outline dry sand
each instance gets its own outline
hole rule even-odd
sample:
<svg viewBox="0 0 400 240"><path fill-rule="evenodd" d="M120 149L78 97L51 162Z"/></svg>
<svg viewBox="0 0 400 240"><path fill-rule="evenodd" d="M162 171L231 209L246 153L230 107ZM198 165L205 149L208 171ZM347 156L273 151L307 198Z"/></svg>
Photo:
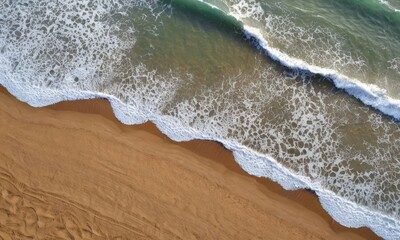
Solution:
<svg viewBox="0 0 400 240"><path fill-rule="evenodd" d="M334 222L320 206L316 197L309 191L285 191L276 183L248 175L234 162L232 154L217 143L202 141L192 141L185 143L174 143L157 130L155 126L149 123L137 126L125 126L115 119L107 100L91 100L67 102L44 108L33 108L18 101L2 88L0 95L0 239L196 239L373 239L378 239L369 229L348 229Z"/></svg>

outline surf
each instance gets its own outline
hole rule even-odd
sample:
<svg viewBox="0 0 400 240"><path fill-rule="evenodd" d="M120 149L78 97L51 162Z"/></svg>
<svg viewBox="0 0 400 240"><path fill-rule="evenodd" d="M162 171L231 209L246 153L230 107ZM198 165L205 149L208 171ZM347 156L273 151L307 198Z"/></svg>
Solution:
<svg viewBox="0 0 400 240"><path fill-rule="evenodd" d="M169 14L177 9L191 16L198 16L198 21L209 21L228 32L237 32L236 37L251 39L243 43L253 43L278 64L292 69L293 77L305 75L317 75L326 70L306 63L272 47L268 43L248 19L248 12L235 12L229 14L208 2L190 1L164 1L162 7L144 17L142 8L134 14L124 12L125 6L103 10L97 5L103 20L119 14L125 18L113 19L111 26L106 22L96 22L96 28L83 24L77 32L73 26L65 29L74 33L66 44L73 43L76 35L82 39L82 46L67 45L68 51L79 50L71 59L55 67L45 54L40 55L40 51L44 51L60 38L51 39L54 35L33 31L38 44L21 47L19 40L5 45L4 59L0 56L0 83L21 100L35 106L42 106L65 100L104 98L109 100L118 119L125 124L137 124L152 120L161 131L176 141L202 139L220 142L235 154L235 159L249 173L256 176L269 178L279 183L287 189L307 188L315 191L325 209L341 223L351 227L368 226L382 236L394 239L400 235L399 221L395 215L379 207L388 206L381 202L381 206L356 203L327 188L328 181L316 172L292 169L281 160L286 156L289 163L305 157L314 161L299 165L318 166L324 164L321 159L327 154L339 154L334 137L336 127L333 123L340 121L324 107L330 102L324 100L323 93L285 78L275 69L258 69L254 64L250 66L257 73L248 76L240 75L214 82L201 88L199 98L184 98L171 102L181 84L190 83L190 71L186 76L178 75L179 65L163 75L153 68L147 68L144 64L123 66L133 59L125 58L133 44L140 44L140 31L151 26L154 39L161 39L158 51L168 46L154 28L165 29L170 17L147 25L141 22L152 17L159 19L162 14ZM280 97L285 98L283 104L288 112L271 111L271 114L281 115L290 114L292 118L266 124L262 119L256 119L270 101ZM186 46L196 47L200 41L182 47L184 61L192 60L194 49L187 50ZM380 121L380 115L366 111L379 128L388 123ZM313 145L315 147L292 149L298 146L292 143L296 140L301 144ZM209 37L211 28L206 28L205 36L201 41L216 40ZM168 44L174 54L177 49L177 41L172 41ZM151 45L144 41L143 48L146 53L150 52ZM171 58L162 58L160 66L169 65L165 62L175 60ZM253 83L244 90L237 85L247 82ZM136 26L125 19L136 18L140 20ZM330 162L340 161L339 156L328 156ZM227 45L230 38L224 38L218 45ZM323 72L334 80L336 72ZM371 165L376 164L367 154L362 160L371 160ZM229 134L229 130L245 132L241 134ZM23 54L35 50L35 56ZM286 90L294 94L282 97ZM250 12L255 13L260 9L255 6ZM171 109L164 109L167 104L175 106ZM191 89L183 87L183 91L191 93ZM145 57L134 55L141 62ZM231 59L218 58L220 63ZM383 148L390 154L397 151ZM255 119L260 121L259 125L252 123ZM194 40L184 35L185 41ZM300 150L305 150L305 154L300 157ZM19 53L23 58L14 60ZM349 80L345 79L343 84L349 84ZM0 46L5 38L0 37ZM47 40L50 45L41 45ZM121 84L112 85L112 80ZM54 60L65 60L62 56ZM353 187L340 185L344 189ZM347 217L350 211L353 218ZM359 105L347 105L355 108ZM258 135L270 135L263 138ZM380 95L379 88L375 94ZM354 85L355 92L359 87ZM370 187L374 183L364 185ZM40 25L35 28L42 30ZM183 17L181 21L189 20ZM224 76L229 71L223 71ZM333 92L328 88L327 93ZM53 48L62 53L58 48Z"/></svg>
<svg viewBox="0 0 400 240"><path fill-rule="evenodd" d="M213 4L200 0L186 1L174 0L164 1L164 4L171 4L175 7L194 12L212 20L224 24L229 29L239 29L250 39L255 40L256 47L262 48L267 56L277 62L286 67L296 71L301 71L308 75L321 75L334 84L338 89L342 89L352 96L358 99L366 105L371 107L399 121L400 119L400 99L393 98L387 95L387 91L374 84L369 84L357 79L351 78L333 69L324 68L319 66L310 64L303 60L291 56L284 52L271 46L261 33L260 29L254 27L246 24L238 13L231 12L227 12Z"/></svg>
<svg viewBox="0 0 400 240"><path fill-rule="evenodd" d="M383 0L379 0L379 4L380 3L385 6L394 11L395 12L400 13L400 9L397 8L392 5L389 1Z"/></svg>

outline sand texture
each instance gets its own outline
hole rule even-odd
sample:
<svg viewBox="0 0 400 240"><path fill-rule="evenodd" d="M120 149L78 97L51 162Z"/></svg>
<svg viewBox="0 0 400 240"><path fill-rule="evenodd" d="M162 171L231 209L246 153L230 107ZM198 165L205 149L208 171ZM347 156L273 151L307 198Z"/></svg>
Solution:
<svg viewBox="0 0 400 240"><path fill-rule="evenodd" d="M151 124L136 126L126 126L116 121L106 100L91 100L67 102L44 108L33 108L16 100L3 89L0 94L0 239L194 239L375 239L379 239L368 229L348 229L337 224L323 211L314 195L306 191L287 192L272 182L247 175L234 162L231 154L218 144L204 141L193 141L186 143L174 143L163 135Z"/></svg>

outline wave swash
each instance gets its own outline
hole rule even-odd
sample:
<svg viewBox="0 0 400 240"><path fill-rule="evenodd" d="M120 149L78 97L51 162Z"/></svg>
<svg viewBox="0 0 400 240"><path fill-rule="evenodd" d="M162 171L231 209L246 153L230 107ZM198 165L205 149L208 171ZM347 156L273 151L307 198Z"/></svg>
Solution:
<svg viewBox="0 0 400 240"><path fill-rule="evenodd" d="M46 1L0 1L0 83L19 99L35 107L49 105L60 101L95 98L108 99L118 119L125 124L139 124L151 120L164 133L176 141L199 139L218 141L234 153L235 159L249 174L274 180L287 189L312 189L318 196L322 205L335 220L348 227L366 226L386 239L400 239L400 129L396 120L400 120L400 101L388 95L382 87L345 75L362 66L368 61L342 50L345 43L340 43L340 37L323 28L314 25L314 37L299 43L306 47L315 44L315 53L300 59L302 53L285 46L294 44L289 37L312 36L309 29L296 27L291 17L283 18L266 12L266 6L280 10L282 14L287 13L284 3L262 5L257 0L207 1L90 0ZM175 17L179 9L184 12L183 4L195 4L203 14L216 14L233 21L247 37L256 42L270 58L284 67L277 67L262 58L254 57L249 64L255 67L224 72L218 82L196 85L196 79L207 79L195 71L196 65L192 64L187 68L183 65L164 71L144 62L152 59L152 49L166 49L175 44L156 44L169 26L182 23ZM331 81L334 85L380 112L364 106L350 97L329 87L316 87L318 76ZM400 75L398 58L390 56L391 60L384 64L392 76ZM275 30L281 21L291 26L293 33L286 32L281 35ZM331 54L318 43L319 39L332 44ZM184 94L189 89L195 89L189 94ZM181 71L194 68L193 72ZM187 62L198 61L188 58ZM199 30L195 34L205 34Z"/></svg>

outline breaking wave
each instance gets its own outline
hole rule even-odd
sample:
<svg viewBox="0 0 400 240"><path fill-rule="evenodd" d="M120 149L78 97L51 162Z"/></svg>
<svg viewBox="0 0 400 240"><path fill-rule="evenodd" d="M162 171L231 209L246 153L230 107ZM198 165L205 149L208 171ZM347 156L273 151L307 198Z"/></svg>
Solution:
<svg viewBox="0 0 400 240"><path fill-rule="evenodd" d="M374 85L366 84L348 77L334 70L314 65L293 57L271 46L252 20L264 18L262 9L255 0L237 1L233 4L217 6L205 1L195 3L210 6L206 10L232 27L239 28L273 59L286 67L283 73L259 60L254 60L253 69L246 72L233 72L211 87L198 85L195 94L181 94L190 90L193 74L182 75L178 70L162 72L143 63L144 56L135 51L138 47L141 35L146 34L157 37L173 13L174 6L188 2L176 1L171 5L156 1L136 0L101 1L95 0L44 1L0 1L0 83L19 99L33 106L44 106L65 100L104 98L109 100L118 119L125 124L138 124L151 120L164 133L176 141L199 139L218 141L234 153L235 159L249 174L272 179L287 189L313 189L319 197L322 205L338 222L350 227L367 226L385 239L398 239L400 235L399 217L400 165L398 158L400 151L400 129L397 123L367 108L359 106L343 97L337 98L333 93L313 87L311 79L320 74L329 79L339 88L388 115L400 120L400 104L398 100L388 97L383 90ZM352 132L346 127L358 124L365 135L354 141ZM340 56L348 60L343 65L358 66L363 61L354 60L342 52ZM395 58L388 62L392 70L399 71L399 60ZM154 46L150 44L143 47L146 51ZM329 40L335 38L323 32ZM276 106L284 106L285 112Z"/></svg>

